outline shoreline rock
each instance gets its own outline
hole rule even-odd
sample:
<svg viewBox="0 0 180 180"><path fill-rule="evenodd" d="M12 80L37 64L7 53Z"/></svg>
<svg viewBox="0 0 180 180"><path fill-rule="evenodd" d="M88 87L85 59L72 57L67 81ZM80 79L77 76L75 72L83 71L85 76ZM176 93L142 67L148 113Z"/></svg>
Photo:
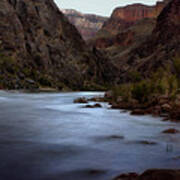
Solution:
<svg viewBox="0 0 180 180"><path fill-rule="evenodd" d="M122 97L115 98L113 97L107 99L112 109L122 109L131 111L131 115L152 115L156 117L160 117L164 118L163 121L167 121L169 120L175 122L180 122L180 105L177 105L177 101L174 102L176 102L176 106L173 101L172 102L168 96L158 96L156 97L150 101L143 104L144 103L139 103L139 102L133 99L128 100L124 101ZM104 98L108 98L106 94Z"/></svg>
<svg viewBox="0 0 180 180"><path fill-rule="evenodd" d="M113 180L180 180L180 170L163 169L148 169L150 170L146 170L145 172L140 175L139 175L136 173L132 173L122 174L114 178Z"/></svg>
<svg viewBox="0 0 180 180"><path fill-rule="evenodd" d="M178 104L177 105L177 100L175 100L175 104L167 95L158 96L154 97L149 101L145 103L140 103L136 100L135 99L125 100L121 96L115 97L113 96L113 92L111 91L107 91L104 96L105 97L95 97L88 99L83 98L78 98L74 100L74 103L88 103L89 101L96 102L108 102L110 106L111 109L118 109L131 111L130 112L131 115L151 115L157 117L163 117L162 121L180 122L180 103ZM87 105L86 108L94 108L93 105Z"/></svg>

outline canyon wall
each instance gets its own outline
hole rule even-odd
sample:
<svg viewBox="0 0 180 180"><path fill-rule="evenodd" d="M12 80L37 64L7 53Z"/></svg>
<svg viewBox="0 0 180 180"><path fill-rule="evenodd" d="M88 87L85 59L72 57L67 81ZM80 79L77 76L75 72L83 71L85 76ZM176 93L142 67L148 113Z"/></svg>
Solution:
<svg viewBox="0 0 180 180"><path fill-rule="evenodd" d="M180 52L180 0L173 0L165 7L157 18L156 24L152 32L142 43L138 44L127 51L122 52L117 54L112 58L116 65L119 69L120 75L120 82L126 82L129 80L127 75L131 72L139 72L142 76L142 77L146 78L152 75L152 73L158 71L160 68L172 73L176 72L175 71L174 63L175 59L180 57L179 51Z"/></svg>
<svg viewBox="0 0 180 180"><path fill-rule="evenodd" d="M91 14L83 14L75 10L68 9L64 10L66 9L62 10L62 11L67 17L72 24L75 25L78 30L84 39L85 40L87 40L93 38L96 34L102 27L104 23L108 18Z"/></svg>
<svg viewBox="0 0 180 180"><path fill-rule="evenodd" d="M150 6L142 4L136 4L128 5L124 7L120 7L115 9L112 14L109 20L105 22L102 28L103 31L106 31L112 33L110 34L114 34L119 33L119 32L124 30L132 25L138 21L143 19L146 18L157 18L157 17L160 13L167 3L167 0L161 2L160 1L155 4L157 5L151 6Z"/></svg>
<svg viewBox="0 0 180 180"><path fill-rule="evenodd" d="M60 11L53 0L1 0L0 3L0 73L0 88L16 89L31 88L36 88L40 86L49 86L61 89L64 87L68 87L72 89L83 89L90 82L95 83L97 82L102 83L108 79L106 71L108 66L103 65L102 61L105 61L98 52L94 52L88 48L77 30Z"/></svg>

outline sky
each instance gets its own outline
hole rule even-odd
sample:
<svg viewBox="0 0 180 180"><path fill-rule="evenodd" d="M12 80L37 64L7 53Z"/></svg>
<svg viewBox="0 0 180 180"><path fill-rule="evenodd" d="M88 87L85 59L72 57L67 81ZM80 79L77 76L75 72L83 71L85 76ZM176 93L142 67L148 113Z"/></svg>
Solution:
<svg viewBox="0 0 180 180"><path fill-rule="evenodd" d="M59 8L68 9L74 9L79 11L83 13L89 13L106 16L110 16L112 12L116 7L134 3L141 3L150 5L155 4L157 0L55 0L55 1L59 7Z"/></svg>

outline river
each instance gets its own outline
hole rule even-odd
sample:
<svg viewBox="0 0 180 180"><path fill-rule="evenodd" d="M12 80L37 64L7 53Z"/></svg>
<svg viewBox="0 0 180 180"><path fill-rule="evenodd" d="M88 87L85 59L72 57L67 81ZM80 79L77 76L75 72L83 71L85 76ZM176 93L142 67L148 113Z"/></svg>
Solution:
<svg viewBox="0 0 180 180"><path fill-rule="evenodd" d="M41 93L37 94L29 93L17 93L0 91L0 179L3 180L109 180L121 173L133 171L137 172L141 172L149 168L180 168L180 134L173 135L163 134L162 131L169 128L175 128L180 130L180 124L169 122L162 122L160 118L155 118L151 116L132 116L127 112L120 110L113 110L105 103L101 103L104 108L97 108L93 109L83 108L81 104L74 104L73 99L80 97L91 97L104 94L99 92L80 92L58 93ZM144 143L148 140L149 144Z"/></svg>

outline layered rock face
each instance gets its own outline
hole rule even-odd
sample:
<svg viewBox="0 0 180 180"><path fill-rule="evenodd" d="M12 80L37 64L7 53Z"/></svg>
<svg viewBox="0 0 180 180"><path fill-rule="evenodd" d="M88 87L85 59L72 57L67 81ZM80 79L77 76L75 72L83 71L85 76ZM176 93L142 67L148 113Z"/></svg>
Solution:
<svg viewBox="0 0 180 180"><path fill-rule="evenodd" d="M129 52L125 52L117 55L114 59L120 69L121 73L121 81L127 81L127 74L132 71L137 71L141 73L145 77L147 77L159 68L167 69L167 65L173 74L174 69L174 57L179 56L180 48L180 0L172 0L162 11L158 17L156 25L151 35L144 42L133 48Z"/></svg>
<svg viewBox="0 0 180 180"><path fill-rule="evenodd" d="M61 89L64 85L74 89L80 89L84 87L84 84L90 81L102 83L105 80L109 79L108 75L105 72L108 68L100 62L105 61L98 52L94 52L90 51L76 29L66 18L59 10L53 1L54 0L1 0L0 3L0 73L1 76L0 81L0 87L5 88L28 88L32 86L38 86L40 85L57 87Z"/></svg>
<svg viewBox="0 0 180 180"><path fill-rule="evenodd" d="M135 4L129 5L125 7L116 8L112 14L109 20L105 22L105 23L102 28L103 31L106 31L112 33L110 34L115 34L120 32L131 26L138 21L143 19L146 18L156 18L160 13L164 7L167 2L163 1L164 2L156 2L158 3L154 6L149 6L141 4Z"/></svg>
<svg viewBox="0 0 180 180"><path fill-rule="evenodd" d="M116 48L117 48L117 51L121 51L126 49L134 45L135 44L139 43L146 39L152 32L152 31L155 26L156 20L154 19L144 19L139 21L130 27L123 31L118 33L115 35L111 35L103 37L100 37L94 40L89 41L89 44L94 46L99 49L104 49L108 51L108 47L110 50ZM110 51L109 51L110 54L112 52Z"/></svg>
<svg viewBox="0 0 180 180"><path fill-rule="evenodd" d="M155 6L149 6L141 4L134 4L123 7L117 8L114 10L111 16L108 21L106 21L101 29L97 34L95 38L91 40L90 44L92 44L98 48L102 49L107 48L113 46L123 45L123 44L127 45L127 40L129 46L129 38L131 35L131 44L136 41L135 35L136 36L140 36L137 34L141 31L136 31L138 26L140 27L138 28L144 28L142 27L143 25L147 32L147 34L144 30L144 40L148 34L149 35L154 27L155 23L155 20L165 6L169 1L170 0L165 0L161 2L157 2ZM137 32L135 32L131 30L136 26L135 31ZM146 27L147 25L149 28L148 30ZM134 37L132 37L132 34L134 34ZM118 38L122 36L123 38Z"/></svg>
<svg viewBox="0 0 180 180"><path fill-rule="evenodd" d="M62 11L67 17L72 24L75 25L78 30L82 36L84 40L87 40L94 37L96 34L102 27L104 23L108 18L91 14L83 14L77 11L73 10L68 10L63 10Z"/></svg>

